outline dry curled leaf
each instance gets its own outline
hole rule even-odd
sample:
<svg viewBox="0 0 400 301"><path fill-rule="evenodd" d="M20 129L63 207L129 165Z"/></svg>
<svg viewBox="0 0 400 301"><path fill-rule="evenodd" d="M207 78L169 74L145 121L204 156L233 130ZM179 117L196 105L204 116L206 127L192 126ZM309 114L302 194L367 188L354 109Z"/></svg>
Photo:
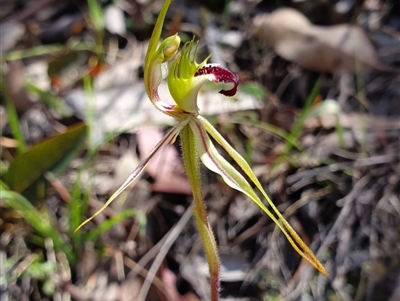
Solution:
<svg viewBox="0 0 400 301"><path fill-rule="evenodd" d="M382 62L379 58L376 49L362 28L346 24L324 27L311 24L307 18L299 12L293 9L287 8L281 8L272 13L259 15L253 19L253 33L267 44L273 46L275 51L282 57L298 64L303 68L318 71L337 73L338 72L355 72L359 70L366 72L375 71L398 72L400 71Z"/></svg>

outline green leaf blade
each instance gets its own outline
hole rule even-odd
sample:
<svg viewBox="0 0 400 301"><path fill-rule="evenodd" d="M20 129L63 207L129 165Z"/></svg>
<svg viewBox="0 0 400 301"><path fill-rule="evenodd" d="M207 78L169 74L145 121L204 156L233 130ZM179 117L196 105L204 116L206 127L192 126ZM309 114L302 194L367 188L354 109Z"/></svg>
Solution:
<svg viewBox="0 0 400 301"><path fill-rule="evenodd" d="M80 149L85 141L86 137L86 125L82 123L73 127L72 127L65 133L51 137L35 145L23 153L17 156L11 164L3 179L6 184L13 190L17 192L22 192L42 176L49 170L54 169L60 172Z"/></svg>

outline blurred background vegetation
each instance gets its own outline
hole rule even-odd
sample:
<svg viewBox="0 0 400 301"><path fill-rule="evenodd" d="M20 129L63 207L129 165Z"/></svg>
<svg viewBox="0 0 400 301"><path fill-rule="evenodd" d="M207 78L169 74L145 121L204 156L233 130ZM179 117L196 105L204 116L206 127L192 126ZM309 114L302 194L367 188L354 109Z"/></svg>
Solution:
<svg viewBox="0 0 400 301"><path fill-rule="evenodd" d="M329 278L317 274L297 256L271 222L249 200L226 187L219 178L204 170L203 182L210 218L220 249L223 268L221 300L289 300L400 301L400 3L395 0L225 0L203 1L174 0L167 17L165 36L179 31L183 42L195 36L200 40L200 57L212 53L211 61L225 66L240 75L240 91L234 99L223 98L212 85L205 87L200 96L200 109L226 138L251 164L275 203L302 238L316 253L330 273ZM207 300L207 267L191 215L191 195L179 156L179 142L165 149L140 182L82 230L75 233L75 228L97 210L155 144L173 122L154 109L146 99L142 78L145 52L162 0L69 0L2 0L0 12L1 87L0 102L1 149L0 214L0 300L39 300L164 301ZM161 84L160 95L171 102L166 85Z"/></svg>

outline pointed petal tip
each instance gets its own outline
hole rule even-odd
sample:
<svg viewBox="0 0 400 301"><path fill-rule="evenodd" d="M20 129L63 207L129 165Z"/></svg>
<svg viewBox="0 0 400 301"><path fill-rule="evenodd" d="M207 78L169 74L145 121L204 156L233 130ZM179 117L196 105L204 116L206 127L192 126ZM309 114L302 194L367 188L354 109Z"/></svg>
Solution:
<svg viewBox="0 0 400 301"><path fill-rule="evenodd" d="M235 83L233 88L229 90L220 90L219 93L224 95L228 97L232 97L233 96L237 93L237 89L238 83Z"/></svg>

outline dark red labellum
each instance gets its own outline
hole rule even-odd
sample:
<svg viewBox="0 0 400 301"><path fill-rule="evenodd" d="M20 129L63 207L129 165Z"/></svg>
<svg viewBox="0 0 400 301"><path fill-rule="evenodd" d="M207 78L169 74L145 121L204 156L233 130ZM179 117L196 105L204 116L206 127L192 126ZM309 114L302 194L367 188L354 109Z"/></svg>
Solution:
<svg viewBox="0 0 400 301"><path fill-rule="evenodd" d="M214 82L221 83L233 83L234 85L233 89L227 90L222 90L218 92L222 94L230 97L235 95L237 91L237 88L239 84L239 76L229 70L222 67L218 65L206 65L198 70L195 74L195 76L203 75L212 74L216 77L215 78Z"/></svg>

